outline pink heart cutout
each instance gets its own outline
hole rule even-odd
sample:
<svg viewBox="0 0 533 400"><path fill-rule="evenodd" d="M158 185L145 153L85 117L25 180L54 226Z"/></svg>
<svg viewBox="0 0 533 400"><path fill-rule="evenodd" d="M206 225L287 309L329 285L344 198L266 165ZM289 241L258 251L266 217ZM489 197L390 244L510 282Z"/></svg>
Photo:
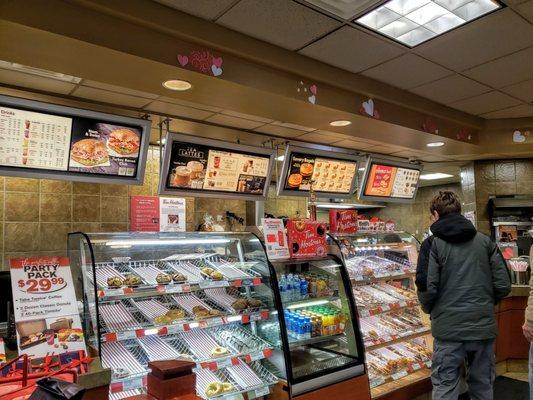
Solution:
<svg viewBox="0 0 533 400"><path fill-rule="evenodd" d="M178 55L177 57L178 61L181 66L184 66L188 64L189 60L188 56L184 55Z"/></svg>
<svg viewBox="0 0 533 400"><path fill-rule="evenodd" d="M219 68L222 66L223 61L222 57L216 57L218 58L213 57L212 61L215 66Z"/></svg>
<svg viewBox="0 0 533 400"><path fill-rule="evenodd" d="M377 109L375 109L374 112L373 117L376 119L380 119L380 115Z"/></svg>
<svg viewBox="0 0 533 400"><path fill-rule="evenodd" d="M315 85L313 85L309 87L310 92L314 95L316 95L317 91L317 86Z"/></svg>

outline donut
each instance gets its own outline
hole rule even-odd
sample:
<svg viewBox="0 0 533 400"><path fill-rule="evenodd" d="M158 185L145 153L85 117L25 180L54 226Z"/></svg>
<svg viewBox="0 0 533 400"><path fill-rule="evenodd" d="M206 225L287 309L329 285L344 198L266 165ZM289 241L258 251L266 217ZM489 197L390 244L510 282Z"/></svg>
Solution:
<svg viewBox="0 0 533 400"><path fill-rule="evenodd" d="M171 282L172 281L172 277L170 275L163 273L159 273L156 277L156 282L159 284L167 284Z"/></svg>
<svg viewBox="0 0 533 400"><path fill-rule="evenodd" d="M175 282L183 282L187 281L187 277L184 275L180 273L174 273L172 276L172 280Z"/></svg>
<svg viewBox="0 0 533 400"><path fill-rule="evenodd" d="M217 396L223 393L224 389L223 390L223 385L219 382L214 382L210 383L206 386L205 393L208 397L212 397Z"/></svg>
<svg viewBox="0 0 533 400"><path fill-rule="evenodd" d="M252 308L257 308L262 306L262 302L260 300L256 299L248 299L247 302L248 306Z"/></svg>
<svg viewBox="0 0 533 400"><path fill-rule="evenodd" d="M234 390L234 385L228 382L223 382L225 383L222 383L224 393L225 392L229 392Z"/></svg>
<svg viewBox="0 0 533 400"><path fill-rule="evenodd" d="M119 287L123 285L123 282L121 278L117 276L112 276L107 278L107 285L110 287Z"/></svg>
<svg viewBox="0 0 533 400"><path fill-rule="evenodd" d="M222 280L224 277L222 273L218 271L215 271L211 273L210 276L213 280Z"/></svg>
<svg viewBox="0 0 533 400"><path fill-rule="evenodd" d="M246 309L248 305L248 303L246 299L238 299L231 305L234 310L239 311Z"/></svg>
<svg viewBox="0 0 533 400"><path fill-rule="evenodd" d="M305 230L306 225L305 221L301 220L295 222L295 227L297 231L302 232Z"/></svg>
<svg viewBox="0 0 533 400"><path fill-rule="evenodd" d="M220 346L216 346L218 347L213 348L211 352L211 355L215 357L219 357L224 355L228 353L228 349L225 348Z"/></svg>

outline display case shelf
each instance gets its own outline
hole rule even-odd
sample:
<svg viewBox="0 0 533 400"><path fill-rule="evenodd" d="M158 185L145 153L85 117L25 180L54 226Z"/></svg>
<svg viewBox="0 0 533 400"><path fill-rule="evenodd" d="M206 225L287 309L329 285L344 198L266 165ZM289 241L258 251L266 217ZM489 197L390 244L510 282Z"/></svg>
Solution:
<svg viewBox="0 0 533 400"><path fill-rule="evenodd" d="M342 333L338 333L340 334L328 335L318 336L299 340L289 339L289 347L291 348L295 348L300 346L313 345L311 344L326 342L333 339L342 337L345 335Z"/></svg>
<svg viewBox="0 0 533 400"><path fill-rule="evenodd" d="M422 327L412 333L405 333L398 335L392 335L387 337L383 337L369 342L365 340L365 347L367 351L369 351L388 346L396 343L401 342L430 334L431 332L430 327Z"/></svg>

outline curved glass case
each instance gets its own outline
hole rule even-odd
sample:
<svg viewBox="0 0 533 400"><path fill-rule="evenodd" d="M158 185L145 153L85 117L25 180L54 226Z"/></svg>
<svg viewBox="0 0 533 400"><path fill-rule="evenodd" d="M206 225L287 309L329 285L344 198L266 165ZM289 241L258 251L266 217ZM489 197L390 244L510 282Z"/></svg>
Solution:
<svg viewBox="0 0 533 400"><path fill-rule="evenodd" d="M279 332L276 304L272 287L278 285L271 276L266 255L258 238L250 233L102 233L94 234L74 233L69 235L69 255L76 280L81 283L77 289L84 300L83 322L89 347L100 356L104 366L112 369L111 392L135 390L145 386L148 362L162 359L187 358L197 363L197 395L206 398L246 393L249 398L259 397L269 393L277 379L271 371L275 370L280 376L285 374L284 362L275 369L269 359L282 358L281 349L273 346L282 342ZM221 391L207 394L207 386L214 382L220 383ZM266 336L264 326L271 326Z"/></svg>

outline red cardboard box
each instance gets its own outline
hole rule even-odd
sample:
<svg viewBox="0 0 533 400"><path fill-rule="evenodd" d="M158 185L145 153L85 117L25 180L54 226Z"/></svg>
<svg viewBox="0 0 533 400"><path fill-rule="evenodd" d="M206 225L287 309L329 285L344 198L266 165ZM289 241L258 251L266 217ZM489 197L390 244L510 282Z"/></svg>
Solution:
<svg viewBox="0 0 533 400"><path fill-rule="evenodd" d="M317 221L305 220L292 220L292 219L287 222L287 227L288 245L291 258L296 258L319 257L327 254L326 225L323 223Z"/></svg>
<svg viewBox="0 0 533 400"><path fill-rule="evenodd" d="M329 211L330 231L333 233L340 233L349 234L356 233L358 229L357 216L358 214L356 210L346 210L330 209Z"/></svg>

